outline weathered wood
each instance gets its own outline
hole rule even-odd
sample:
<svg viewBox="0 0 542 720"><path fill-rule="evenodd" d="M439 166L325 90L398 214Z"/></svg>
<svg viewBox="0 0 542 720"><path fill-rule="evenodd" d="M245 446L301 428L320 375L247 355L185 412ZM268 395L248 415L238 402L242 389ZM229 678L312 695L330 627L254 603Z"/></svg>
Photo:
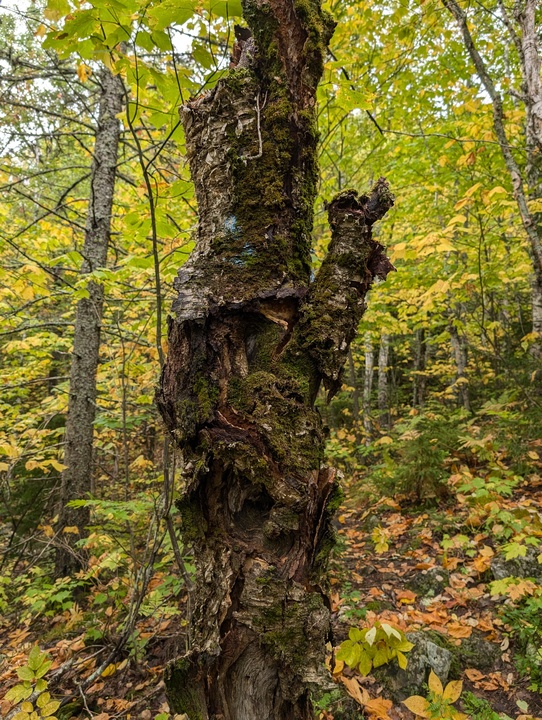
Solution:
<svg viewBox="0 0 542 720"><path fill-rule="evenodd" d="M368 197L342 192L328 207L333 234L328 255L314 282L310 281L311 234L317 175L315 93L333 23L316 0L246 0L243 12L253 34L235 54L237 64L213 90L182 107L188 155L200 212L196 250L177 276L175 314L169 329L169 352L157 398L160 411L183 457L185 485L179 505L185 541L192 541L197 572L192 650L169 667L167 681L171 707L191 718L238 720L307 720L312 717L309 689L324 682L324 646L329 633L329 607L325 590L325 565L335 537L329 520L341 497L333 470L323 465L324 431L313 401L322 380L331 394L339 387L342 367L365 305L364 298L375 274L384 275L391 266L370 234L372 225L394 202L383 179Z"/></svg>

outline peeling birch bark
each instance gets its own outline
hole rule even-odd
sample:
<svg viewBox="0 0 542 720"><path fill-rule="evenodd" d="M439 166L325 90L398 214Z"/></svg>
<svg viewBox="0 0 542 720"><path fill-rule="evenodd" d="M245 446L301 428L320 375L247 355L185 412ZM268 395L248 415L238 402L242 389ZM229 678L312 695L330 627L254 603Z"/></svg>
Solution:
<svg viewBox="0 0 542 720"><path fill-rule="evenodd" d="M325 578L327 559L335 541L330 518L341 500L334 471L323 464L324 432L314 401L322 381L331 395L340 385L343 364L365 305L365 295L375 275L385 276L391 265L372 236L372 226L394 203L386 182L380 179L370 195L360 197L352 191L338 195L329 206L332 237L329 252L314 282L310 282L311 235L317 174L315 92L334 25L317 0L245 0L244 13L253 35L236 67L210 92L190 101L181 111L200 214L196 250L177 276L175 314L169 326L169 351L157 397L160 412L183 458L185 483L179 504L185 542L192 543L197 572L191 650L169 666L165 679L172 709L195 720L307 720L312 717L310 689L325 684L324 649L330 630Z"/></svg>

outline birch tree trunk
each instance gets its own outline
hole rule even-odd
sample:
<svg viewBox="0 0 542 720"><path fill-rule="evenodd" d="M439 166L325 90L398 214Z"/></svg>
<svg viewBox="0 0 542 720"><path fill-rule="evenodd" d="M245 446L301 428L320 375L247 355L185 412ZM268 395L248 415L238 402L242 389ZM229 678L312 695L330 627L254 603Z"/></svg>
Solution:
<svg viewBox="0 0 542 720"><path fill-rule="evenodd" d="M369 334L367 334L365 341L365 363L364 382L362 402L363 414L363 425L368 437L372 434L371 411L371 398L374 374L374 348Z"/></svg>
<svg viewBox="0 0 542 720"><path fill-rule="evenodd" d="M340 499L333 470L323 465L323 430L313 403L322 381L330 396L340 387L342 368L365 306L364 297L375 275L385 277L391 265L371 235L371 227L394 203L386 182L381 179L368 196L343 191L328 206L333 240L314 282L310 282L311 235L317 174L315 92L334 25L317 0L244 0L244 15L254 36L243 42L238 65L213 89L181 108L187 148L199 209L196 249L176 279L178 295L169 329L169 351L157 399L164 421L182 454L185 484L179 505L185 541L193 543L196 577L191 650L168 667L166 682L172 711L203 720L309 720L312 716L309 688L322 681L325 643L329 633L329 609L324 582L327 556L334 542L330 518Z"/></svg>
<svg viewBox="0 0 542 720"><path fill-rule="evenodd" d="M382 426L389 427L390 423L389 410L388 385L387 379L390 342L390 336L386 333L382 333L380 343L378 365L378 406L380 417L380 422Z"/></svg>
<svg viewBox="0 0 542 720"><path fill-rule="evenodd" d="M456 0L440 0L456 21L463 37L464 44L484 88L491 99L493 107L493 126L511 181L523 226L530 243L531 258L533 267L532 292L532 332L542 335L542 211L531 212L528 206L528 199L542 199L542 92L540 48L535 15L538 0L516 0L514 8L515 24L503 0L498 0L503 20L520 56L523 79L521 98L526 108L526 144L525 149L526 163L524 167L519 165L512 151L513 144L509 140L505 124L505 116L502 97L487 67L476 46L469 25L467 14ZM534 344L533 351L535 355L541 355L542 345L539 339ZM528 188L528 195L524 189L525 183Z"/></svg>
<svg viewBox="0 0 542 720"><path fill-rule="evenodd" d="M60 498L59 535L60 541L56 556L56 576L71 575L84 565L84 557L74 546L75 541L84 536L89 520L89 508L68 508L67 503L71 500L87 497L92 485L93 459L93 427L96 411L96 385L104 296L102 285L91 280L87 285L88 297L78 301L77 307L70 376L70 388L65 439L65 464L68 468L63 472ZM123 107L124 89L121 79L105 68L100 76L101 95L91 174L91 184L83 251L83 273L90 273L106 265L120 134L120 124L117 118ZM63 533L66 527L75 528L77 532Z"/></svg>
<svg viewBox="0 0 542 720"><path fill-rule="evenodd" d="M348 355L348 365L349 383L352 388L353 421L355 435L357 444L359 444L361 440L360 433L360 418L359 395L359 390L355 367L351 348L349 348Z"/></svg>
<svg viewBox="0 0 542 720"><path fill-rule="evenodd" d="M516 15L520 28L520 55L523 73L523 89L526 112L526 128L527 160L526 175L531 199L542 199L542 87L539 36L535 18L536 0L525 0L516 3ZM541 336L537 346L537 353L541 352L542 330L542 270L534 274L532 285L533 331ZM538 237L542 239L542 211L532 213Z"/></svg>

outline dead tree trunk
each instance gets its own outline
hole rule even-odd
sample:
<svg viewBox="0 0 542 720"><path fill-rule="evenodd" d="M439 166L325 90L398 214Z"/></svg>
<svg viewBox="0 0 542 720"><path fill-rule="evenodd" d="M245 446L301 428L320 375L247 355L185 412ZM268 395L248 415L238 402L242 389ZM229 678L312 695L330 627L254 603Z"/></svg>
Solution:
<svg viewBox="0 0 542 720"><path fill-rule="evenodd" d="M89 508L68 508L67 503L71 500L85 497L91 490L93 463L93 436L96 402L96 379L99 355L104 296L102 285L91 280L87 285L88 297L80 299L77 305L70 378L70 388L66 429L65 462L67 469L63 472L60 499L59 535L61 542L57 548L56 571L58 576L71 575L84 564L84 557L74 548L74 542L82 537L89 522ZM110 234L110 223L115 184L120 131L120 124L117 116L122 110L124 89L121 79L105 68L101 77L101 96L91 175L91 184L84 243L82 273L89 273L105 266ZM77 532L63 533L65 527L77 528Z"/></svg>
<svg viewBox="0 0 542 720"><path fill-rule="evenodd" d="M210 91L181 108L188 155L200 210L196 250L178 275L174 318L169 326L169 354L156 399L165 422L183 456L185 484L179 505L185 541L191 541L197 570L191 651L170 665L165 678L173 711L204 720L307 720L312 717L309 687L322 681L324 648L329 631L329 611L323 581L328 554L334 543L330 517L340 498L333 471L323 465L323 427L313 404L322 380L330 396L340 387L342 367L365 305L364 297L375 275L385 276L391 266L371 236L371 227L394 203L386 182L381 179L368 197L349 191L341 193L328 206L333 241L314 282L310 283L310 245L317 174L315 92L334 24L316 0L245 0L244 13L254 37L244 41L237 66Z"/></svg>

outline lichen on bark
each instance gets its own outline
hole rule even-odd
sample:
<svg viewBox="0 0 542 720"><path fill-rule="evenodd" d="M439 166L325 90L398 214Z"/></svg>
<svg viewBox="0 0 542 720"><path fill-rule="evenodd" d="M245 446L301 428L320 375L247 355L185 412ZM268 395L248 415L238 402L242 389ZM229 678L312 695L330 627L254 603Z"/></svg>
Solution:
<svg viewBox="0 0 542 720"><path fill-rule="evenodd" d="M371 238L371 227L393 204L387 184L381 180L369 196L339 195L328 208L333 231L330 253L314 283L310 282L311 233L317 174L315 92L334 23L315 0L244 0L244 15L254 35L241 62L212 90L180 109L200 213L196 249L178 275L175 314L169 329L169 352L157 399L163 418L183 456L184 487L179 505L186 541L192 542L197 571L193 623L193 648L171 666L166 679L173 711L198 718L308 720L311 716L310 687L326 682L323 661L329 630L329 606L326 596L325 569L334 538L330 519L340 497L334 471L323 464L324 431L313 401L321 380L333 392L374 275L390 269L380 247Z"/></svg>

